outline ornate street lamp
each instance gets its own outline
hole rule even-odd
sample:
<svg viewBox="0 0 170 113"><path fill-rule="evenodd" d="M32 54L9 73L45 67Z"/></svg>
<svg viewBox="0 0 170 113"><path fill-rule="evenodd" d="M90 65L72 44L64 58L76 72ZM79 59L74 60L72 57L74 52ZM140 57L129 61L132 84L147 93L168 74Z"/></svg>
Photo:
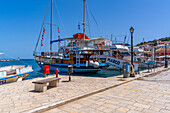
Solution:
<svg viewBox="0 0 170 113"><path fill-rule="evenodd" d="M131 38L131 68L134 68L133 67L133 36L134 28L132 27L130 28ZM133 72L131 72L130 77L135 77L135 76ZM132 70L133 69L131 69L131 70Z"/></svg>

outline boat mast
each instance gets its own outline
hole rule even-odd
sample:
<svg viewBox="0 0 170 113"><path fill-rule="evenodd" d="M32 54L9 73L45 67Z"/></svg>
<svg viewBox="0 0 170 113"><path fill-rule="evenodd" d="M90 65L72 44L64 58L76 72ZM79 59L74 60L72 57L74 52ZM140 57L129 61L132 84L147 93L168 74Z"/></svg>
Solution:
<svg viewBox="0 0 170 113"><path fill-rule="evenodd" d="M83 37L85 41L85 4L86 0L82 0L84 1L84 9L83 13L84 11L83 18Z"/></svg>
<svg viewBox="0 0 170 113"><path fill-rule="evenodd" d="M52 55L52 26L53 22L52 24L53 11L53 0L51 0L51 18L50 31L50 47L51 57Z"/></svg>

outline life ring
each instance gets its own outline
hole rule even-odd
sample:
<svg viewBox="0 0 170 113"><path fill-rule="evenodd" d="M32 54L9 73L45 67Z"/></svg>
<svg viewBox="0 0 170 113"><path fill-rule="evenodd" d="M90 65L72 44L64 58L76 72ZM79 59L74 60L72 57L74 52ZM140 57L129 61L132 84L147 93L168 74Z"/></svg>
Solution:
<svg viewBox="0 0 170 113"><path fill-rule="evenodd" d="M76 42L76 45L79 46L79 42Z"/></svg>
<svg viewBox="0 0 170 113"><path fill-rule="evenodd" d="M98 49L102 49L103 48L103 44L102 43L98 43L97 46ZM100 47L98 46L101 45Z"/></svg>
<svg viewBox="0 0 170 113"><path fill-rule="evenodd" d="M130 65L130 70L129 74L134 74L134 69L133 65Z"/></svg>
<svg viewBox="0 0 170 113"><path fill-rule="evenodd" d="M67 47L65 50L65 53L69 54L67 53L69 53L69 49Z"/></svg>

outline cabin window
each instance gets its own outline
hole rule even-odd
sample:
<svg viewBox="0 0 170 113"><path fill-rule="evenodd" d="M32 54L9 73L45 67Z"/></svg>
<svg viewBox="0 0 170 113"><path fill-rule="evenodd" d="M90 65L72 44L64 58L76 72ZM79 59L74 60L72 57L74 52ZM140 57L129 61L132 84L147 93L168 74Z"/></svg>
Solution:
<svg viewBox="0 0 170 113"><path fill-rule="evenodd" d="M40 58L40 61L44 61L44 58Z"/></svg>
<svg viewBox="0 0 170 113"><path fill-rule="evenodd" d="M141 62L141 59L139 58L136 59L138 60L136 61Z"/></svg>
<svg viewBox="0 0 170 113"><path fill-rule="evenodd" d="M112 55L117 55L115 50L114 52L113 50Z"/></svg>
<svg viewBox="0 0 170 113"><path fill-rule="evenodd" d="M50 59L46 59L46 61L50 62Z"/></svg>
<svg viewBox="0 0 170 113"><path fill-rule="evenodd" d="M54 60L55 63L59 63L59 60L57 59Z"/></svg>
<svg viewBox="0 0 170 113"><path fill-rule="evenodd" d="M103 51L102 51L98 53L101 55L103 55Z"/></svg>
<svg viewBox="0 0 170 113"><path fill-rule="evenodd" d="M84 55L80 55L80 58L84 58Z"/></svg>
<svg viewBox="0 0 170 113"><path fill-rule="evenodd" d="M76 43L74 41L73 46L76 46Z"/></svg>
<svg viewBox="0 0 170 113"><path fill-rule="evenodd" d="M68 43L68 46L72 46L72 43Z"/></svg>

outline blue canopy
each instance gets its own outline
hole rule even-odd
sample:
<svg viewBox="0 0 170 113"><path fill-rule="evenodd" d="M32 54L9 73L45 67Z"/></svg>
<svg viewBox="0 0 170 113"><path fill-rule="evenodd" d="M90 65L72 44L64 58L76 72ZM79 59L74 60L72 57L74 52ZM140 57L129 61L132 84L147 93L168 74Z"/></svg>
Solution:
<svg viewBox="0 0 170 113"><path fill-rule="evenodd" d="M51 41L51 44L54 42L65 41L61 39L57 40L55 40Z"/></svg>

